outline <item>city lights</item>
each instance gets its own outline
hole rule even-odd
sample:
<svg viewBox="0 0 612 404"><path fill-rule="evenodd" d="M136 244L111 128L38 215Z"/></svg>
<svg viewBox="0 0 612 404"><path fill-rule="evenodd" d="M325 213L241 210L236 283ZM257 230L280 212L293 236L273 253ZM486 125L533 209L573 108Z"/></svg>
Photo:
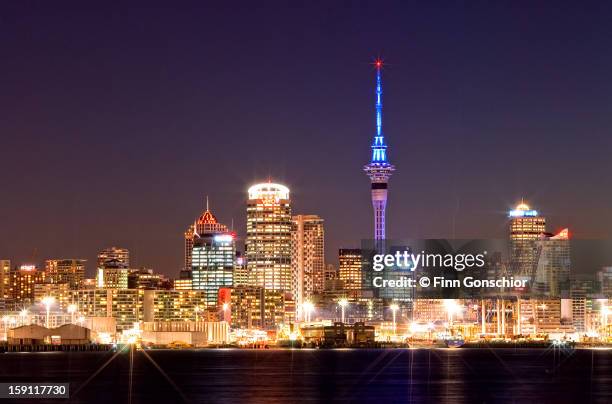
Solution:
<svg viewBox="0 0 612 404"><path fill-rule="evenodd" d="M303 309L306 323L311 322L311 315L314 311L314 306L311 302L307 301L303 303Z"/></svg>
<svg viewBox="0 0 612 404"><path fill-rule="evenodd" d="M46 310L46 318L45 325L48 329L50 326L50 321L49 323L50 317L50 309L53 304L55 304L55 298L51 296L45 296L41 301L44 306L45 306Z"/></svg>
<svg viewBox="0 0 612 404"><path fill-rule="evenodd" d="M345 309L348 305L349 303L347 299L343 298L341 299L340 299L338 303L341 308L341 319L342 323L345 323Z"/></svg>

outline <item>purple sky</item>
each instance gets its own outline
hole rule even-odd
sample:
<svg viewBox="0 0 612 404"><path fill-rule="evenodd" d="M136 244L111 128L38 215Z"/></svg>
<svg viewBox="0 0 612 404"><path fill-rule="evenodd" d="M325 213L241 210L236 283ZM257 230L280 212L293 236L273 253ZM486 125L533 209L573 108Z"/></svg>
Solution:
<svg viewBox="0 0 612 404"><path fill-rule="evenodd" d="M244 236L246 188L269 177L291 188L295 213L320 214L326 221L328 259L334 260L338 247L355 247L373 232L368 180L361 168L369 159L369 145L374 132L374 72L369 62L380 53L389 65L384 72L384 130L397 171L390 181L388 237L504 237L507 225L505 213L522 196L549 219L552 231L568 225L576 237L610 237L612 226L611 148L612 73L612 4L570 5L548 2L497 5L469 2L452 6L382 2L306 2L289 8L278 3L247 2L224 8L221 2L199 2L178 6L144 4L140 7L83 2L6 2L0 6L2 62L0 66L0 257L19 263L50 258L80 257L90 259L90 275L97 250L114 244L130 248L135 265L151 267L175 277L183 261L183 231L202 209L207 194L214 214L228 225L233 218L238 235Z"/></svg>

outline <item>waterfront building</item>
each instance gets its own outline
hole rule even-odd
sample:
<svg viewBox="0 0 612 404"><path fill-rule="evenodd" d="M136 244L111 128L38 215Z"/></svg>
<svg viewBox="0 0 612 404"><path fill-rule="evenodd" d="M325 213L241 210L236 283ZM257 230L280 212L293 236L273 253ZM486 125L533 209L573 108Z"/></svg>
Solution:
<svg viewBox="0 0 612 404"><path fill-rule="evenodd" d="M296 304L298 308L302 307L303 303L311 298L313 294L324 291L325 272L324 251L324 232L323 219L316 215L297 215L292 217L292 255L291 259L293 283L292 291Z"/></svg>
<svg viewBox="0 0 612 404"><path fill-rule="evenodd" d="M381 72L383 65L382 60L377 59L374 64L376 71L376 100L375 104L376 114L376 131L371 148L372 153L370 163L364 166L364 170L370 179L371 183L371 195L374 214L374 240L379 243L386 238L385 216L388 192L388 181L395 168L388 160L387 147L382 129L382 83Z"/></svg>
<svg viewBox="0 0 612 404"><path fill-rule="evenodd" d="M50 259L45 261L45 281L49 283L66 283L73 289L79 289L82 285L85 274L85 264L86 260L82 259Z"/></svg>
<svg viewBox="0 0 612 404"><path fill-rule="evenodd" d="M189 290L145 290L143 304L143 317L145 322L172 321L198 321L205 316L205 312L209 307L207 291Z"/></svg>
<svg viewBox="0 0 612 404"><path fill-rule="evenodd" d="M363 289L364 276L362 268L362 264L363 258L361 249L339 249L339 258L338 277L343 282L346 289L353 290L359 290Z"/></svg>
<svg viewBox="0 0 612 404"><path fill-rule="evenodd" d="M523 202L522 202L509 212L510 223L509 225L510 247L510 262L512 274L523 278L534 279L538 261L538 246L537 242L546 231L546 219L536 211Z"/></svg>
<svg viewBox="0 0 612 404"><path fill-rule="evenodd" d="M217 345L228 344L230 335L228 322L222 321L217 321L213 322L203 321L159 321L155 322L143 322L141 328L141 339L144 344L159 345L170 345L178 343L189 346L198 347L205 347L213 345Z"/></svg>
<svg viewBox="0 0 612 404"><path fill-rule="evenodd" d="M567 321L562 316L562 299L520 299L520 326L521 334L534 336L539 335L548 335L554 338L558 336L562 337L565 334L575 332L574 326L571 324L571 320Z"/></svg>
<svg viewBox="0 0 612 404"><path fill-rule="evenodd" d="M588 313L593 312L594 302L594 297L596 294L596 286L594 280L573 275L571 281L570 297L572 306L572 323L578 333L583 333L593 329L589 323L589 318Z"/></svg>
<svg viewBox="0 0 612 404"><path fill-rule="evenodd" d="M50 296L55 298L54 309L62 311L66 310L68 306L72 303L73 296L70 292L71 288L69 283L36 283L34 286L34 303L40 303L44 297Z"/></svg>
<svg viewBox="0 0 612 404"><path fill-rule="evenodd" d="M289 293L282 291L269 290L258 286L239 286L231 288L223 289L219 292L226 296L230 294L229 301L230 301L228 309L231 310L231 325L233 328L258 329L275 329L281 324L293 321L293 317L295 314L295 305Z"/></svg>
<svg viewBox="0 0 612 404"><path fill-rule="evenodd" d="M292 288L291 263L291 204L289 196L289 189L284 185L272 183L262 183L251 186L248 191L246 252L247 266L253 285L262 287L267 290L289 292Z"/></svg>
<svg viewBox="0 0 612 404"><path fill-rule="evenodd" d="M134 324L143 320L143 310L144 290L136 289L90 289L86 290L75 290L71 291L72 297L71 301L76 304L79 315L86 317L111 317L116 318L117 330L121 331L133 328Z"/></svg>
<svg viewBox="0 0 612 404"><path fill-rule="evenodd" d="M444 299L434 299L416 298L413 303L413 307L412 320L416 322L432 323L439 322L447 322L449 317L448 311L444 303Z"/></svg>

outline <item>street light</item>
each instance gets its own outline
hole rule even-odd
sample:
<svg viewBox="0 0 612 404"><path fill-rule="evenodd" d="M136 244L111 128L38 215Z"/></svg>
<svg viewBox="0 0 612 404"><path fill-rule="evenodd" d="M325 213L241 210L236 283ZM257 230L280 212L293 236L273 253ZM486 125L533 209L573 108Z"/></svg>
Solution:
<svg viewBox="0 0 612 404"><path fill-rule="evenodd" d="M314 306L311 302L307 301L303 303L303 308L306 322L310 322L311 320L311 314L314 310Z"/></svg>
<svg viewBox="0 0 612 404"><path fill-rule="evenodd" d="M399 308L400 307L396 304L391 304L390 307L391 311L392 309L393 321L393 333L396 334L396 313Z"/></svg>
<svg viewBox="0 0 612 404"><path fill-rule="evenodd" d="M447 312L449 316L449 327L452 327L453 318L453 314L458 313L461 309L459 305L457 304L455 300L451 299L445 299L444 301L444 305Z"/></svg>
<svg viewBox="0 0 612 404"><path fill-rule="evenodd" d="M340 305L341 309L341 318L343 324L345 321L345 307L348 306L349 303L347 299L345 298L343 298L339 300L338 304Z"/></svg>
<svg viewBox="0 0 612 404"><path fill-rule="evenodd" d="M20 311L19 316L21 320L21 324L24 325L26 324L26 319L27 321L29 313L28 309L25 309L25 308Z"/></svg>
<svg viewBox="0 0 612 404"><path fill-rule="evenodd" d="M69 306L68 304L67 311L70 315L71 313L71 322L73 325L75 321L74 317L77 310L77 306L74 304L70 304Z"/></svg>
<svg viewBox="0 0 612 404"><path fill-rule="evenodd" d="M55 298L51 296L45 296L47 297L43 297L41 301L46 308L46 329L50 327L49 319L50 321L50 308L55 302Z"/></svg>
<svg viewBox="0 0 612 404"><path fill-rule="evenodd" d="M4 325L5 340L8 340L8 323L10 322L10 318L7 314L2 317L2 321Z"/></svg>

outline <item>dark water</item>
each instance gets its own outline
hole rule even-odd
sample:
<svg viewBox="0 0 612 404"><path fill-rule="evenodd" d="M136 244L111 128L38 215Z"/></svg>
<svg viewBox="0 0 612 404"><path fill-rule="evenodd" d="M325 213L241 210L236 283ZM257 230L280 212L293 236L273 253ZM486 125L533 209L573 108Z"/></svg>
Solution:
<svg viewBox="0 0 612 404"><path fill-rule="evenodd" d="M146 351L151 360L142 352L134 352L131 397L132 403L179 402L183 400L206 403L363 402L444 402L495 403L499 402L566 403L612 403L612 350L576 350L558 351L538 349L433 349L426 350L251 350ZM71 402L96 403L121 403L130 401L130 353L121 353L96 375L91 378L100 367L112 357L112 353L58 353L42 353L0 354L0 382L71 382Z"/></svg>

